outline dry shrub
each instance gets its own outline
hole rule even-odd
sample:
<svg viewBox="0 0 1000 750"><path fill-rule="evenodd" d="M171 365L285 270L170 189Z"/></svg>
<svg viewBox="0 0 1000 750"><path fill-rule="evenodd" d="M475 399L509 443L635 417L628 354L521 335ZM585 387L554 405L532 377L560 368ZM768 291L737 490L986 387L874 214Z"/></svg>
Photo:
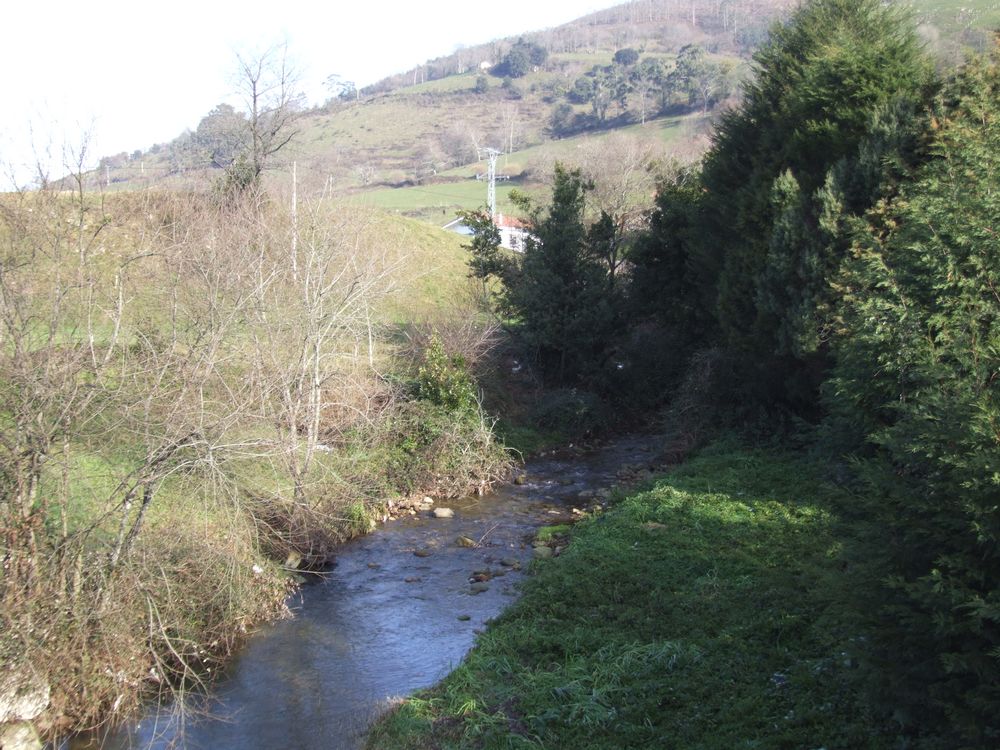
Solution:
<svg viewBox="0 0 1000 750"><path fill-rule="evenodd" d="M149 526L126 561L110 578L105 577L106 554L80 554L68 576L65 559L52 559L40 576L34 596L10 608L0 618L0 651L5 665L27 663L51 688L50 706L36 724L44 734L55 739L68 730L94 729L119 722L137 713L150 695L170 702L211 679L218 664L238 646L255 624L284 614L287 584L272 567L261 567L255 557L256 533L250 517L234 508L222 507L177 515Z"/></svg>
<svg viewBox="0 0 1000 750"><path fill-rule="evenodd" d="M380 434L371 436L388 450L385 471L393 487L404 494L427 492L445 497L457 497L474 492L481 494L497 482L508 477L513 465L511 457L493 435L493 422L480 410L459 414L425 401L402 402L392 416L384 421Z"/></svg>
<svg viewBox="0 0 1000 750"><path fill-rule="evenodd" d="M447 355L461 357L472 372L477 373L491 364L491 357L503 341L502 330L497 320L486 312L482 296L481 283L470 281L463 293L447 307L408 327L399 352L402 357L414 365L422 361L432 339L437 337Z"/></svg>
<svg viewBox="0 0 1000 750"><path fill-rule="evenodd" d="M258 532L262 552L271 559L279 562L287 560L293 553L301 559L294 567L313 570L319 569L328 564L337 546L368 528L357 515L356 502L347 497L348 493L317 493L314 488L309 495L320 494L319 498L303 503L290 498L270 497L250 497L244 504L248 512L253 516Z"/></svg>

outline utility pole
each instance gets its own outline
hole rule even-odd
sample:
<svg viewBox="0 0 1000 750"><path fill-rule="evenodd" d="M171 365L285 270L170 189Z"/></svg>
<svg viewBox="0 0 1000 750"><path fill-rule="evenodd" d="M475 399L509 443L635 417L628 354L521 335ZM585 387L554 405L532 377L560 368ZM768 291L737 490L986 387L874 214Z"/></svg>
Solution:
<svg viewBox="0 0 1000 750"><path fill-rule="evenodd" d="M503 152L494 148L486 148L481 150L486 154L488 161L488 175L487 173L488 184L487 206L491 218L495 219L497 214L496 203L496 164L498 156Z"/></svg>

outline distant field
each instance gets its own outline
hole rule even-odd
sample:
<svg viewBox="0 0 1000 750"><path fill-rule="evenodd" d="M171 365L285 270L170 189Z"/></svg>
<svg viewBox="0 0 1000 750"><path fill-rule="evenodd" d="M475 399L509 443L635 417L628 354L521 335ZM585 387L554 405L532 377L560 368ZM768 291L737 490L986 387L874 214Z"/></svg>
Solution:
<svg viewBox="0 0 1000 750"><path fill-rule="evenodd" d="M473 210L486 206L487 187L485 182L469 179L461 182L434 184L403 188L376 190L359 194L353 198L353 202L387 211L400 213L442 226L450 221L458 210ZM501 183L497 188L498 209L504 212L512 212L514 208L508 197L513 186Z"/></svg>
<svg viewBox="0 0 1000 750"><path fill-rule="evenodd" d="M915 12L918 22L930 23L946 34L951 35L967 29L975 29L986 30L1000 28L1000 3L986 0L911 0L902 4L911 7Z"/></svg>
<svg viewBox="0 0 1000 750"><path fill-rule="evenodd" d="M699 113L688 115L652 120L643 125L639 124L598 133L589 133L533 146L498 158L498 175L517 177L525 173L530 175L526 183L499 182L497 186L498 209L504 213L517 213L509 197L511 190L516 188L530 195L544 191L538 179L547 175L556 161L579 165L586 159L585 150L610 138L619 138L623 134L649 139L666 147L666 153L671 154L671 145L689 142L707 120ZM475 210L486 205L487 183L472 178L487 171L485 162L477 162L440 173L438 177L455 178L455 182L399 188L382 188L356 194L351 200L358 204L403 215L440 226L451 220L459 210Z"/></svg>

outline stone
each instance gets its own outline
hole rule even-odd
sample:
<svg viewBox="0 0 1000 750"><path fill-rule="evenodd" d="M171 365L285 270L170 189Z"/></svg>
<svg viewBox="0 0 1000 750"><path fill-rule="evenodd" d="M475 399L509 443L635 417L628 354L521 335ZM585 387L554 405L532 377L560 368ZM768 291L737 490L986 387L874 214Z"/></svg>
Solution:
<svg viewBox="0 0 1000 750"><path fill-rule="evenodd" d="M519 566L519 560L516 558L508 557L500 560L500 564L504 566L513 568Z"/></svg>
<svg viewBox="0 0 1000 750"><path fill-rule="evenodd" d="M538 546L533 549L533 554L535 558L540 559L546 559L550 558L554 556L554 552L552 548L545 546Z"/></svg>
<svg viewBox="0 0 1000 750"><path fill-rule="evenodd" d="M461 547L470 548L476 547L477 543L472 539L468 537L464 536L459 536L456 540L456 544Z"/></svg>
<svg viewBox="0 0 1000 750"><path fill-rule="evenodd" d="M381 568L380 564L373 562L371 562L367 564L368 569L373 569L373 570Z"/></svg>
<svg viewBox="0 0 1000 750"><path fill-rule="evenodd" d="M422 498L421 503L424 505L431 506L429 505L434 505L434 501L431 497L427 496L426 496Z"/></svg>
<svg viewBox="0 0 1000 750"><path fill-rule="evenodd" d="M433 517L440 519L448 519L454 517L454 511L449 508L435 508L433 511Z"/></svg>
<svg viewBox="0 0 1000 750"><path fill-rule="evenodd" d="M525 485L527 481L527 474L519 474L514 477L513 483L518 486Z"/></svg>
<svg viewBox="0 0 1000 750"><path fill-rule="evenodd" d="M42 750L43 746L35 729L30 723L20 722L0 727L0 750Z"/></svg>
<svg viewBox="0 0 1000 750"><path fill-rule="evenodd" d="M414 583L422 581L419 577L415 576L409 576L404 579L404 582L409 583Z"/></svg>
<svg viewBox="0 0 1000 750"><path fill-rule="evenodd" d="M288 553L283 567L294 570L298 568L302 561L302 555L298 552L293 550Z"/></svg>
<svg viewBox="0 0 1000 750"><path fill-rule="evenodd" d="M477 594L482 593L489 590L489 585L483 582L477 582L470 585L470 593L474 595Z"/></svg>
<svg viewBox="0 0 1000 750"><path fill-rule="evenodd" d="M431 550L423 549L416 549L413 554L418 557L423 558L429 557L433 554Z"/></svg>
<svg viewBox="0 0 1000 750"><path fill-rule="evenodd" d="M27 663L9 669L0 679L0 724L29 721L36 718L48 707L50 699L50 688L46 681L42 680Z"/></svg>
<svg viewBox="0 0 1000 750"><path fill-rule="evenodd" d="M456 618L460 621L467 621L471 620L471 616L466 614L462 614L464 615L460 615Z"/></svg>

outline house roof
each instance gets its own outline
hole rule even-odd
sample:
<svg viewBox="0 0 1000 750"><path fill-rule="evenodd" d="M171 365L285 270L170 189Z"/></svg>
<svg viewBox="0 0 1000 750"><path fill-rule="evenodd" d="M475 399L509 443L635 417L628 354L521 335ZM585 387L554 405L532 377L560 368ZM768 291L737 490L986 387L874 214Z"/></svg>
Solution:
<svg viewBox="0 0 1000 750"><path fill-rule="evenodd" d="M529 225L524 221L516 217L509 217L499 213L494 220L495 225L502 228L523 229L528 229Z"/></svg>

